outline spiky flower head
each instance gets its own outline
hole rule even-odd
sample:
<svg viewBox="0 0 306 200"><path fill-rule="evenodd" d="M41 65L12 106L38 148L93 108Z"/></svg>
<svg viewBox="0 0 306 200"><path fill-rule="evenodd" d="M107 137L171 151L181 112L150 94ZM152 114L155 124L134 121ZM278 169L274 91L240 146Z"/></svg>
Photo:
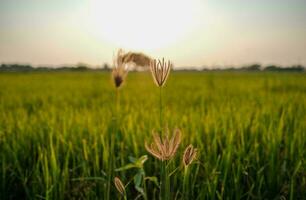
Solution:
<svg viewBox="0 0 306 200"><path fill-rule="evenodd" d="M172 63L169 61L165 62L164 58L161 60L157 60L155 59L150 62L150 67L153 79L155 83L158 87L162 87L165 83L172 67Z"/></svg>
<svg viewBox="0 0 306 200"><path fill-rule="evenodd" d="M128 72L128 67L127 63L125 63L123 59L124 57L124 52L121 48L117 53L117 55L113 60L114 66L112 72L112 77L116 88L119 88L121 86L125 79Z"/></svg>
<svg viewBox="0 0 306 200"><path fill-rule="evenodd" d="M143 53L139 52L128 52L123 55L123 62L126 63L131 63L135 65L135 66L144 67L149 67L152 60L151 58Z"/></svg>
<svg viewBox="0 0 306 200"><path fill-rule="evenodd" d="M185 167L191 164L196 157L198 152L198 150L197 149L193 147L194 146L190 144L185 150L183 156L183 163Z"/></svg>
<svg viewBox="0 0 306 200"><path fill-rule="evenodd" d="M114 184L118 192L123 196L124 196L126 191L125 192L125 187L122 182L118 177L115 177L114 180Z"/></svg>
<svg viewBox="0 0 306 200"><path fill-rule="evenodd" d="M162 161L168 160L172 159L175 155L181 141L181 132L179 129L175 129L172 137L170 138L167 130L166 135L163 139L157 132L153 131L153 144L152 142L149 146L146 142L145 144L145 147L148 152L158 159Z"/></svg>

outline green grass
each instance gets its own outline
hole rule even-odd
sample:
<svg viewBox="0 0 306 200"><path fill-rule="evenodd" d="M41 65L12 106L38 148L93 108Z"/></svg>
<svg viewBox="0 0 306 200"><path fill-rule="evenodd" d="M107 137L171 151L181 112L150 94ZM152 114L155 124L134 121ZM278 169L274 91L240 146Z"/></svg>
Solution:
<svg viewBox="0 0 306 200"><path fill-rule="evenodd" d="M129 156L138 157L147 154L149 159L144 164L146 176L155 176L159 178L160 170L160 163L145 151L144 141L151 141L151 130L159 128L159 89L155 86L149 73L130 73L125 84L120 92L119 126L114 130L112 119L115 102L114 88L108 73L56 73L0 74L0 199L104 199L107 180L107 168L110 156L114 157L116 169L130 163ZM183 138L178 152L171 165L172 169L181 166L171 177L171 198L182 199L184 171L182 167L182 153L190 142L199 149L198 161L189 167L191 189L189 195L191 199L279 199L283 197L287 199L306 199L306 74L284 73L171 73L163 91L163 120L170 130L177 127L182 130ZM125 184L130 182L126 188L128 199L135 199L140 193L134 188L133 179L136 169L114 172ZM146 189L148 199L158 199L158 187L152 182L147 182ZM115 152L110 154L109 140L112 135L116 138ZM111 200L121 197L112 185L111 192Z"/></svg>

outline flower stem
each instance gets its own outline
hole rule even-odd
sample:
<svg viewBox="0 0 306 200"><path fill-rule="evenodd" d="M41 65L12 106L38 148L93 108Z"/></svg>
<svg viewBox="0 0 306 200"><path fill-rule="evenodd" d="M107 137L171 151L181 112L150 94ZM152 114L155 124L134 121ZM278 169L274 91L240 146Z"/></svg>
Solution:
<svg viewBox="0 0 306 200"><path fill-rule="evenodd" d="M120 102L119 97L119 88L116 88L116 97L115 95L116 107L115 114L116 122L118 119L119 107L120 105L119 100Z"/></svg>
<svg viewBox="0 0 306 200"><path fill-rule="evenodd" d="M143 195L144 200L145 200L149 199L147 197L147 190L146 186L145 173L143 176L143 183L144 193L144 197Z"/></svg>
<svg viewBox="0 0 306 200"><path fill-rule="evenodd" d="M167 200L167 176L166 161L162 161L161 164L161 168L160 185L160 200ZM163 121L162 112L163 105L162 104L162 87L159 87L159 95L160 99L159 104L160 110L159 108L160 114L160 133L160 138L162 138Z"/></svg>
<svg viewBox="0 0 306 200"><path fill-rule="evenodd" d="M162 108L162 87L158 87L160 88L160 96L159 94L160 98L160 136L162 136L163 121L162 114L163 109Z"/></svg>
<svg viewBox="0 0 306 200"><path fill-rule="evenodd" d="M167 161L162 161L161 166L161 177L160 194L160 199L163 200L169 200L170 198L170 180L168 171L167 166Z"/></svg>
<svg viewBox="0 0 306 200"><path fill-rule="evenodd" d="M168 162L165 162L165 166L166 164L165 169L166 170L165 177L166 181L165 185L166 189L166 200L170 200L170 180L168 168L167 169Z"/></svg>
<svg viewBox="0 0 306 200"><path fill-rule="evenodd" d="M184 199L189 199L189 172L188 167L187 165L184 169L184 173L183 186L183 193Z"/></svg>
<svg viewBox="0 0 306 200"><path fill-rule="evenodd" d="M165 188L166 180L166 165L164 161L162 161L161 164L161 170L160 185L160 200L166 200L166 186Z"/></svg>
<svg viewBox="0 0 306 200"><path fill-rule="evenodd" d="M119 107L120 106L119 99L119 90L120 89L116 88L115 97L115 106L113 112L113 116L112 121L113 127L111 128L114 130L110 132L110 135L108 135L109 145L109 153L110 153L108 165L108 179L106 191L106 195L105 199L109 200L110 198L110 192L113 178L115 166L114 154L115 150L114 151L115 146L115 142L118 130L118 125Z"/></svg>

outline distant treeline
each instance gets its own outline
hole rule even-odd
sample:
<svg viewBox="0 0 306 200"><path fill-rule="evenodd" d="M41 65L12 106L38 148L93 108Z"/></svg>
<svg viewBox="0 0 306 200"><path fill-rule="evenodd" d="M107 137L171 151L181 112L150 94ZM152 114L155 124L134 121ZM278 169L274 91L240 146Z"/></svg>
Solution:
<svg viewBox="0 0 306 200"><path fill-rule="evenodd" d="M110 70L110 67L106 64L105 64L100 67L93 68L88 65L84 64L78 64L74 66L70 66L52 67L44 66L38 67L34 67L30 65L16 64L1 64L0 68L0 72L22 72L41 71L99 71L106 71Z"/></svg>
<svg viewBox="0 0 306 200"><path fill-rule="evenodd" d="M208 69L204 67L203 69L202 67L202 71L270 71L287 72L303 72L305 71L305 67L301 65L295 65L289 66L283 67L285 66L280 66L272 65L262 66L259 64L254 64L245 66L237 67L230 67L218 68Z"/></svg>
<svg viewBox="0 0 306 200"><path fill-rule="evenodd" d="M89 66L90 65L82 64L78 64L74 66L51 67L34 67L30 65L16 64L1 64L0 68L0 72L21 72L44 71L107 71L111 70L111 68L108 64L104 64L100 66L94 68ZM263 66L259 64L252 64L252 65L237 67L220 67L210 68L204 67L200 68L196 67L188 67L177 69L174 70L179 71L255 71L264 71L287 72L303 72L305 71L305 67L301 65L295 65L286 67L273 65Z"/></svg>

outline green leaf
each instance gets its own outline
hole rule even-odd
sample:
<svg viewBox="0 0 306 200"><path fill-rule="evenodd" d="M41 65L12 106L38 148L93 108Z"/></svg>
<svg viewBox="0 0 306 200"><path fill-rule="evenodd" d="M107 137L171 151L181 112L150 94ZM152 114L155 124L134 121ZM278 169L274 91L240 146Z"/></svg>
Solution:
<svg viewBox="0 0 306 200"><path fill-rule="evenodd" d="M135 189L139 192L144 196L145 195L144 190L142 187L135 186Z"/></svg>
<svg viewBox="0 0 306 200"><path fill-rule="evenodd" d="M135 161L135 165L139 166L137 167L139 168L143 168L143 164L145 163L148 158L148 156L146 155L144 155L142 156Z"/></svg>
<svg viewBox="0 0 306 200"><path fill-rule="evenodd" d="M130 156L128 157L129 159L129 161L135 164L135 162L138 160L134 157Z"/></svg>
<svg viewBox="0 0 306 200"><path fill-rule="evenodd" d="M141 157L137 159L131 156L129 156L129 160L133 163L130 163L120 168L114 170L117 171L122 171L127 170L133 168L138 168L142 169L143 168L143 164L145 163L148 158L148 156L146 155L145 155L141 156Z"/></svg>
<svg viewBox="0 0 306 200"><path fill-rule="evenodd" d="M158 187L159 187L158 178L154 176L150 177L145 177L145 180L148 180L152 182Z"/></svg>
<svg viewBox="0 0 306 200"><path fill-rule="evenodd" d="M138 166L134 164L128 164L120 168L114 170L117 171L122 171L127 170L133 168L138 168Z"/></svg>
<svg viewBox="0 0 306 200"><path fill-rule="evenodd" d="M136 187L139 187L141 185L142 179L142 174L141 173L137 173L134 177L134 183Z"/></svg>
<svg viewBox="0 0 306 200"><path fill-rule="evenodd" d="M92 180L101 181L105 181L106 179L102 177L81 177L79 178L72 178L71 181L88 181Z"/></svg>
<svg viewBox="0 0 306 200"><path fill-rule="evenodd" d="M148 156L146 155L144 155L140 157L137 162L141 163L142 165L148 160Z"/></svg>

